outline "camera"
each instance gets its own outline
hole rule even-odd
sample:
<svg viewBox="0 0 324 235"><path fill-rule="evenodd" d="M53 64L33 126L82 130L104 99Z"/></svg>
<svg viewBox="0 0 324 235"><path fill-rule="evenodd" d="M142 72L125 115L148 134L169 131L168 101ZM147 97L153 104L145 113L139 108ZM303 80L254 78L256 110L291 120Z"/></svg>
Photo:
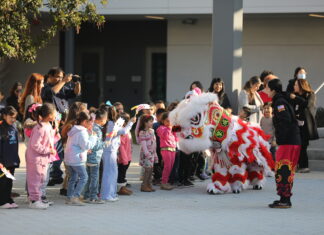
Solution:
<svg viewBox="0 0 324 235"><path fill-rule="evenodd" d="M73 75L72 77L72 81L75 82L81 82L81 76L77 75Z"/></svg>

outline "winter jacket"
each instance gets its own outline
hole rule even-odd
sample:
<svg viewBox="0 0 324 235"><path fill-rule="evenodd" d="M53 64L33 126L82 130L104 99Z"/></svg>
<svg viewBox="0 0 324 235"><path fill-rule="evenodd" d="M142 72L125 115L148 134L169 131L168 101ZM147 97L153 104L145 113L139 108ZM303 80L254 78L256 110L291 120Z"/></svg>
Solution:
<svg viewBox="0 0 324 235"><path fill-rule="evenodd" d="M119 164L128 165L128 164L132 159L132 138L130 133L129 132L124 135L121 135L120 138L120 145L118 158L118 162Z"/></svg>
<svg viewBox="0 0 324 235"><path fill-rule="evenodd" d="M302 95L296 95L295 99L290 99L290 102L293 104L295 113L298 120L304 122L304 124L300 126L302 141L304 145L308 145L309 140L315 140L319 138L317 130L317 125L315 119L316 110L315 105L316 101L316 97L314 93L306 93Z"/></svg>
<svg viewBox="0 0 324 235"><path fill-rule="evenodd" d="M55 131L52 127L50 123L40 123L42 124L37 124L32 130L30 138L28 142L26 156L27 160L29 161L34 159L35 161L36 157L42 157L47 158L48 162L49 163L58 159L56 154L51 154L51 149L54 149L55 141Z"/></svg>
<svg viewBox="0 0 324 235"><path fill-rule="evenodd" d="M248 93L244 90L242 90L239 95L238 100L239 106L239 110L242 110L244 106L245 107L249 108L251 110L251 114L249 117L249 121L255 123L260 123L262 116L263 118L262 110L263 104L264 104L261 98L257 92L254 93L254 103L256 104L250 104L249 102Z"/></svg>
<svg viewBox="0 0 324 235"><path fill-rule="evenodd" d="M96 134L97 136L97 140L93 148L91 148L91 152L87 157L87 163L95 164L99 164L101 160L103 152L104 144L104 142L102 136L102 127L99 125L95 123L94 123L92 131L93 130Z"/></svg>
<svg viewBox="0 0 324 235"><path fill-rule="evenodd" d="M18 132L15 126L13 125L8 125L4 120L0 125L0 163L2 163L6 168L13 167L19 167L20 162L18 150Z"/></svg>
<svg viewBox="0 0 324 235"><path fill-rule="evenodd" d="M86 128L80 125L74 125L70 131L68 133L68 138L64 154L64 161L66 165L73 166L80 166L85 164L87 160L87 152L95 146L97 140L97 136L93 135L89 136L88 131Z"/></svg>
<svg viewBox="0 0 324 235"><path fill-rule="evenodd" d="M273 122L275 129L275 133L276 141L278 145L301 145L300 131L297 122L293 108L289 102L286 95L282 93L278 93L273 97L273 101L272 105L273 109Z"/></svg>
<svg viewBox="0 0 324 235"><path fill-rule="evenodd" d="M159 135L160 139L160 148L165 148L169 147L172 148L176 148L177 146L177 137L175 133L174 133L170 127L167 127L163 125L161 125L157 130L157 134Z"/></svg>

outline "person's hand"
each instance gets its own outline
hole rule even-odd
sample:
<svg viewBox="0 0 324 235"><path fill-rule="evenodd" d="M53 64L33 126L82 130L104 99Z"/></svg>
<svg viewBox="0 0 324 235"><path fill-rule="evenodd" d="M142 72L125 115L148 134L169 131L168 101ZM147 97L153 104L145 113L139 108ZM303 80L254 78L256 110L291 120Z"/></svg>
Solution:
<svg viewBox="0 0 324 235"><path fill-rule="evenodd" d="M129 120L133 123L137 122L136 121L136 116L133 117Z"/></svg>
<svg viewBox="0 0 324 235"><path fill-rule="evenodd" d="M276 141L275 140L271 142L271 146L274 147L278 146L277 145Z"/></svg>
<svg viewBox="0 0 324 235"><path fill-rule="evenodd" d="M4 167L3 164L0 163L0 169Z"/></svg>
<svg viewBox="0 0 324 235"><path fill-rule="evenodd" d="M62 81L66 83L70 82L72 79L72 74L69 74L65 75L65 76Z"/></svg>
<svg viewBox="0 0 324 235"><path fill-rule="evenodd" d="M78 82L75 82L74 92L76 95L80 95L81 91L81 84L78 80Z"/></svg>
<svg viewBox="0 0 324 235"><path fill-rule="evenodd" d="M50 151L50 154L55 155L56 154L56 150L52 147Z"/></svg>
<svg viewBox="0 0 324 235"><path fill-rule="evenodd" d="M295 99L296 97L297 96L293 93L291 93L290 96L291 99Z"/></svg>

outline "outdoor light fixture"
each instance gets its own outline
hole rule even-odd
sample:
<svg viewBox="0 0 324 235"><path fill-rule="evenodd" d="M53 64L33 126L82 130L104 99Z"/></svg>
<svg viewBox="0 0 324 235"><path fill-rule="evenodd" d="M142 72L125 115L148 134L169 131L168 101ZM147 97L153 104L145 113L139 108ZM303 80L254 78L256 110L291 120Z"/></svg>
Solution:
<svg viewBox="0 0 324 235"><path fill-rule="evenodd" d="M159 16L145 16L145 18L159 20L165 20L165 17Z"/></svg>
<svg viewBox="0 0 324 235"><path fill-rule="evenodd" d="M323 18L324 18L324 15L316 14L309 14L310 17Z"/></svg>
<svg viewBox="0 0 324 235"><path fill-rule="evenodd" d="M183 19L182 22L184 24L193 25L197 23L198 19L192 18L185 18L187 19Z"/></svg>

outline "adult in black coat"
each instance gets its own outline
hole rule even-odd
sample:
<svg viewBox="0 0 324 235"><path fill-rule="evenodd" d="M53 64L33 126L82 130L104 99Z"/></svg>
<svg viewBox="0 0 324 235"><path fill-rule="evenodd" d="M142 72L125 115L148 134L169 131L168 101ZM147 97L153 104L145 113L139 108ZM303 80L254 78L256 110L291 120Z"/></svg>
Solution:
<svg viewBox="0 0 324 235"><path fill-rule="evenodd" d="M317 130L317 126L315 121L316 107L315 108L316 100L316 96L307 80L303 79L297 79L294 85L294 93L290 94L291 103L293 104L296 116L299 126L301 134L302 146L298 164L298 172L302 173L306 173L310 172L308 165L308 161L307 148L309 144L309 140L315 140L319 138Z"/></svg>
<svg viewBox="0 0 324 235"><path fill-rule="evenodd" d="M269 81L266 90L267 95L272 98L273 114L273 122L275 129L275 134L278 147L276 154L276 177L277 193L280 197L280 200L275 201L268 207L275 208L291 208L291 203L290 199L292 195L292 190L294 174L295 169L298 162L301 146L301 141L300 132L293 108L288 99L287 95L282 92L282 85L280 79L274 79Z"/></svg>
<svg viewBox="0 0 324 235"><path fill-rule="evenodd" d="M210 86L208 90L209 92L214 93L218 95L218 101L219 105L223 107L225 109L230 112L232 112L232 110L230 102L226 93L225 92L225 85L222 79L220 78L214 78L211 82Z"/></svg>

